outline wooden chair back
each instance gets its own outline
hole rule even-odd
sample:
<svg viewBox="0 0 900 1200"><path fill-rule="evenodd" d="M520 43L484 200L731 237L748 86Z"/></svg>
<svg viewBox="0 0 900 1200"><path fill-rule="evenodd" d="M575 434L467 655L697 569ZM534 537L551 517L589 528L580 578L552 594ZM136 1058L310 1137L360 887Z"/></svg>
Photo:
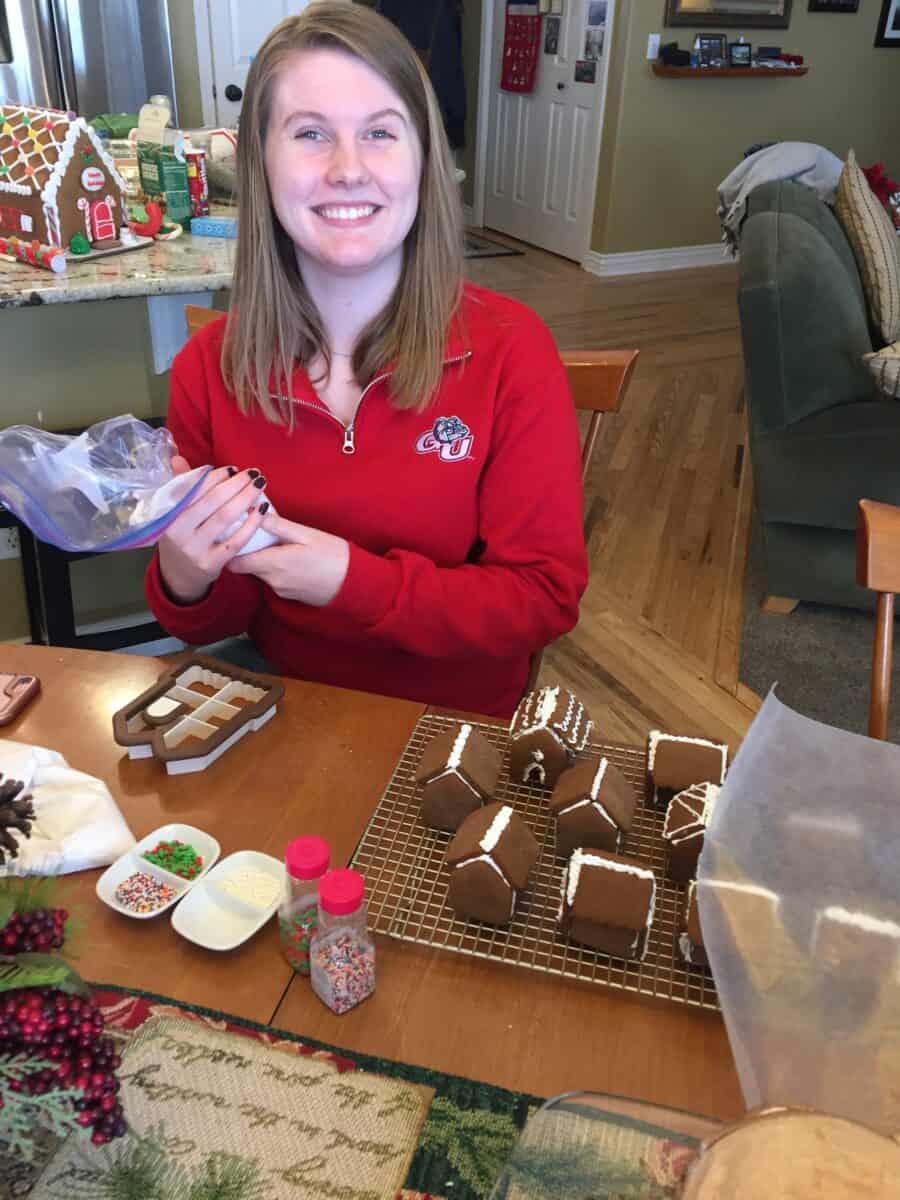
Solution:
<svg viewBox="0 0 900 1200"><path fill-rule="evenodd" d="M873 646L868 733L870 737L885 740L887 733L892 661L895 593L900 592L900 507L864 499L859 502L856 544L857 552L857 583L877 593L876 620Z"/></svg>

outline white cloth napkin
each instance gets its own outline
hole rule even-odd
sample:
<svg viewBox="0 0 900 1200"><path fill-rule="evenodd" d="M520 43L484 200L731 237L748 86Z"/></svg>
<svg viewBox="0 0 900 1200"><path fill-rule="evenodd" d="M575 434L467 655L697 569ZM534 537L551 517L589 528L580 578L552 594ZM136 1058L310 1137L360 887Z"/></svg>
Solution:
<svg viewBox="0 0 900 1200"><path fill-rule="evenodd" d="M15 830L10 831L19 842L19 856L0 866L0 874L66 874L108 865L135 844L135 840L107 786L98 779L71 768L57 751L0 738L0 774L23 782L32 796L35 815L30 838L26 839Z"/></svg>

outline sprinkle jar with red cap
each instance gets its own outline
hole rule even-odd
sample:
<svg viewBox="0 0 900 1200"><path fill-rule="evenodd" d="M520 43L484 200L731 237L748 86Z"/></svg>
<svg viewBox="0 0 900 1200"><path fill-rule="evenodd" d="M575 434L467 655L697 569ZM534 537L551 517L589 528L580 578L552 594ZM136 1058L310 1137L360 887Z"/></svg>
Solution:
<svg viewBox="0 0 900 1200"><path fill-rule="evenodd" d="M328 870L330 863L330 849L327 842L316 836L303 836L290 841L285 854L286 874L285 892L278 914L282 954L298 974L309 975L310 942L317 925L320 882Z"/></svg>
<svg viewBox="0 0 900 1200"><path fill-rule="evenodd" d="M321 880L319 890L318 926L312 941L310 951L312 988L318 997L337 1014L345 1012L370 996L375 987L375 945L367 929L367 914L364 878L353 869L337 869L328 872Z"/></svg>

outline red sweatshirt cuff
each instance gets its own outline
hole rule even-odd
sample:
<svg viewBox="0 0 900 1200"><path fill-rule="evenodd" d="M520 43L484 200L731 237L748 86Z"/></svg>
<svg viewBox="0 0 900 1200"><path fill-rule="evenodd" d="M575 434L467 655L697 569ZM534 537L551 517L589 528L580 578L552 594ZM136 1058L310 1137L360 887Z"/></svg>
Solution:
<svg viewBox="0 0 900 1200"><path fill-rule="evenodd" d="M399 584L400 566L384 557L365 550L351 542L349 563L346 577L339 591L329 606L332 611L348 618L365 627L370 627L382 619L392 604Z"/></svg>
<svg viewBox="0 0 900 1200"><path fill-rule="evenodd" d="M175 636L191 644L199 644L210 639L206 635L211 624L221 620L223 607L220 592L225 582L223 572L204 598L192 604L183 605L174 601L166 590L162 577L157 552L152 559L146 576L147 592L152 610L160 625Z"/></svg>

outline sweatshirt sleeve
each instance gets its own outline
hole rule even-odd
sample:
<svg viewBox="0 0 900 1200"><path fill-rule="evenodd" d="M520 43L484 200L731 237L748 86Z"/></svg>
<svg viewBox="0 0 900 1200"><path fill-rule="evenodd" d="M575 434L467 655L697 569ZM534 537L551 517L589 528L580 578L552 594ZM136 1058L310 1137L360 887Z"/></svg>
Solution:
<svg viewBox="0 0 900 1200"><path fill-rule="evenodd" d="M261 602L262 584L252 576L234 575L225 568L204 598L195 604L180 605L170 597L164 586L156 551L146 571L145 591L150 609L162 627L171 635L195 646L244 633ZM186 458L192 468L208 464L216 465L212 441L210 387L207 373L214 366L206 361L211 348L218 348L218 340L210 347L210 337L202 334L190 341L175 359L172 369L167 424L181 455ZM218 373L218 362L213 369Z"/></svg>
<svg viewBox="0 0 900 1200"><path fill-rule="evenodd" d="M578 427L563 365L548 329L534 316L507 345L495 404L490 451L481 479L479 505L479 538L484 547L476 563L442 568L420 554L395 548L380 556L352 544L347 578L331 606L363 627L370 637L408 652L440 658L480 655L507 657L534 652L571 629L577 621L579 601L587 582Z"/></svg>

